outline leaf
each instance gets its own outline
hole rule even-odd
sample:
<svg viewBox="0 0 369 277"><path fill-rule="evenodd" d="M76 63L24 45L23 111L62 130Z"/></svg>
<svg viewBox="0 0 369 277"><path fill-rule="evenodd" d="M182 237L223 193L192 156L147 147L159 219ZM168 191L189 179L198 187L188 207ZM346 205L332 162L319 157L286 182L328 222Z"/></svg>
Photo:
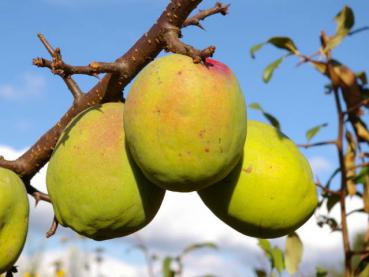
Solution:
<svg viewBox="0 0 369 277"><path fill-rule="evenodd" d="M259 247L263 250L268 257L269 258L273 257L272 256L271 251L272 251L271 246L269 241L265 239L258 239L258 243Z"/></svg>
<svg viewBox="0 0 369 277"><path fill-rule="evenodd" d="M174 273L171 268L172 258L170 257L165 257L164 261L163 259L162 267L163 277L174 277Z"/></svg>
<svg viewBox="0 0 369 277"><path fill-rule="evenodd" d="M302 259L303 251L303 244L296 232L293 233L288 235L287 239L286 240L285 259L285 263L286 267L287 270L290 275L294 275L298 270L300 263Z"/></svg>
<svg viewBox="0 0 369 277"><path fill-rule="evenodd" d="M348 194L353 197L356 193L356 185L353 179L355 178L356 174L355 168L356 148L356 143L351 132L347 131L346 133L347 149L344 158L344 162L347 169L346 171L347 181L347 186Z"/></svg>
<svg viewBox="0 0 369 277"><path fill-rule="evenodd" d="M316 277L323 277L327 276L328 272L326 269L319 267L317 267L316 270Z"/></svg>
<svg viewBox="0 0 369 277"><path fill-rule="evenodd" d="M251 47L250 50L250 54L253 59L255 58L255 56L256 52L260 50L266 43L259 43L261 44L257 44Z"/></svg>
<svg viewBox="0 0 369 277"><path fill-rule="evenodd" d="M333 207L340 201L340 199L339 195L330 195L326 198L328 198L327 203L327 211L330 212Z"/></svg>
<svg viewBox="0 0 369 277"><path fill-rule="evenodd" d="M299 52L294 42L288 37L272 37L266 42L273 45L278 48L286 50L293 54L299 54Z"/></svg>
<svg viewBox="0 0 369 277"><path fill-rule="evenodd" d="M254 270L257 277L267 277L267 275L266 271L265 271L262 269L256 269Z"/></svg>
<svg viewBox="0 0 369 277"><path fill-rule="evenodd" d="M354 14L351 8L347 6L343 6L345 7L336 15L335 20L337 24L337 33L349 33L355 23L355 19Z"/></svg>
<svg viewBox="0 0 369 277"><path fill-rule="evenodd" d="M336 33L334 36L330 37L325 48L322 52L326 53L338 46L341 42L350 32L350 31L354 25L355 21L354 14L352 10L352 9L347 6L346 6L336 15L335 20L337 24L337 28Z"/></svg>
<svg viewBox="0 0 369 277"><path fill-rule="evenodd" d="M255 110L261 111L263 115L269 122L272 125L279 131L281 131L281 126L279 122L276 117L275 117L269 113L264 110L261 106L261 105L255 102L249 105L249 107Z"/></svg>
<svg viewBox="0 0 369 277"><path fill-rule="evenodd" d="M323 128L328 126L327 122L322 124L318 125L310 129L306 132L306 137L308 143L322 128Z"/></svg>
<svg viewBox="0 0 369 277"><path fill-rule="evenodd" d="M369 167L362 167L360 171L357 176L356 175L354 179L353 179L355 183L360 184L364 184L366 180L366 176L367 178L369 175Z"/></svg>
<svg viewBox="0 0 369 277"><path fill-rule="evenodd" d="M369 255L366 256L362 259L361 260L358 265L356 269L355 270L354 276L358 276L360 273L364 271L369 264Z"/></svg>
<svg viewBox="0 0 369 277"><path fill-rule="evenodd" d="M278 269L276 270L280 273L285 269L284 258L282 250L277 247L274 247L272 250L272 267Z"/></svg>
<svg viewBox="0 0 369 277"><path fill-rule="evenodd" d="M186 247L182 252L182 256L187 254L195 250L197 250L203 248L207 248L218 249L218 246L214 243L209 242L207 243L200 243L192 244Z"/></svg>
<svg viewBox="0 0 369 277"><path fill-rule="evenodd" d="M273 75L274 72L278 67L284 60L290 54L286 55L285 55L268 65L265 69L263 73L263 81L266 83L268 83L271 79Z"/></svg>
<svg viewBox="0 0 369 277"><path fill-rule="evenodd" d="M356 75L356 77L360 80L362 85L367 85L368 83L368 81L366 73L363 71L359 72L357 72Z"/></svg>

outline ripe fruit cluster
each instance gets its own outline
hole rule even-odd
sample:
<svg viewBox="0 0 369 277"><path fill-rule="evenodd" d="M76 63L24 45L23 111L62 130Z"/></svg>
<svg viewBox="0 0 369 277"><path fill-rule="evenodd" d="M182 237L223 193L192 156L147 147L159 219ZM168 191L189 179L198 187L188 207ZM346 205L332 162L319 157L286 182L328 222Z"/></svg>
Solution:
<svg viewBox="0 0 369 277"><path fill-rule="evenodd" d="M303 224L312 214L317 203L317 198L310 168L306 160L289 139L273 127L254 121L247 121L245 99L236 78L227 66L209 58L205 64L194 64L191 58L180 55L170 55L151 62L137 77L125 103L108 103L91 108L76 116L62 134L50 160L47 172L47 186L57 220L61 224L71 228L78 233L96 240L105 240L130 234L144 227L153 219L160 207L166 190L182 192L198 191L201 198L213 213L226 223L243 234L256 237L271 238L288 234ZM6 271L17 258L23 246L27 231L28 219L28 204L25 190L19 178L10 171L0 169L0 245L0 273ZM1 256L5 252L9 254L5 257ZM12 236L16 229L17 237Z"/></svg>

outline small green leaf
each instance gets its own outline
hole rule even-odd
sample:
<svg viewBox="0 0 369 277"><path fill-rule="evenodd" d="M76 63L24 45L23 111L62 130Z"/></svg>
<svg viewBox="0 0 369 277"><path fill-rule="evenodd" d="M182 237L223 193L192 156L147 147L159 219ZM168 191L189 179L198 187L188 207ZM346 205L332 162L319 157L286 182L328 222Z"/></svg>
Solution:
<svg viewBox="0 0 369 277"><path fill-rule="evenodd" d="M163 259L162 268L163 276L166 277L174 277L174 273L171 268L172 258L170 257L165 257L164 261Z"/></svg>
<svg viewBox="0 0 369 277"><path fill-rule="evenodd" d="M340 199L339 195L330 195L326 198L328 198L326 206L327 206L327 211L330 212L333 207L340 201Z"/></svg>
<svg viewBox="0 0 369 277"><path fill-rule="evenodd" d="M300 263L302 259L303 251L303 244L298 235L294 232L288 236L286 240L285 259L286 268L288 272L290 275L294 275L298 270Z"/></svg>
<svg viewBox="0 0 369 277"><path fill-rule="evenodd" d="M288 37L271 37L267 42L273 45L278 48L286 50L293 54L299 54L298 50L294 42Z"/></svg>
<svg viewBox="0 0 369 277"><path fill-rule="evenodd" d="M365 256L359 263L356 269L355 270L354 276L359 276L361 272L362 272L367 268L365 267L369 266L369 256Z"/></svg>
<svg viewBox="0 0 369 277"><path fill-rule="evenodd" d="M323 277L327 276L328 272L327 270L321 267L317 267L316 270L316 277Z"/></svg>
<svg viewBox="0 0 369 277"><path fill-rule="evenodd" d="M249 107L255 110L258 110L264 112L264 111L260 104L259 104L255 102L250 104L249 103Z"/></svg>
<svg viewBox="0 0 369 277"><path fill-rule="evenodd" d="M218 249L218 246L216 244L212 243L208 242L210 243L200 243L192 244L188 246L182 251L182 255L185 255L195 250L203 248L207 248Z"/></svg>
<svg viewBox="0 0 369 277"><path fill-rule="evenodd" d="M269 258L273 257L272 256L271 252L272 250L271 251L271 246L269 241L265 239L258 239L258 243L259 247L263 250L268 257Z"/></svg>
<svg viewBox="0 0 369 277"><path fill-rule="evenodd" d="M306 132L306 137L308 143L322 128L323 128L329 125L326 123L323 124L321 124L314 127L310 129Z"/></svg>
<svg viewBox="0 0 369 277"><path fill-rule="evenodd" d="M335 20L337 24L337 33L345 33L347 34L351 30L355 23L355 19L354 14L351 8L347 6L346 6L336 15Z"/></svg>
<svg viewBox="0 0 369 277"><path fill-rule="evenodd" d="M256 52L260 50L265 44L266 43L259 43L261 44L257 44L250 48L250 54L253 59L255 58L255 56Z"/></svg>
<svg viewBox="0 0 369 277"><path fill-rule="evenodd" d="M361 81L362 85L367 85L368 83L368 81L366 73L363 71L356 73L356 77Z"/></svg>
<svg viewBox="0 0 369 277"><path fill-rule="evenodd" d="M267 119L276 129L280 130L281 128L279 121L272 115L268 113L264 112L263 114Z"/></svg>
<svg viewBox="0 0 369 277"><path fill-rule="evenodd" d="M263 73L263 81L266 83L268 83L271 79L273 75L274 72L278 67L285 59L285 58L289 56L291 54L286 54L288 55L285 55L268 65L265 69Z"/></svg>
<svg viewBox="0 0 369 277"><path fill-rule="evenodd" d="M366 180L367 176L369 176L369 167L362 167L358 175L353 178L354 182L358 184L358 183L363 184L367 181Z"/></svg>
<svg viewBox="0 0 369 277"><path fill-rule="evenodd" d="M274 247L272 250L272 267L278 269L276 270L280 273L285 269L284 258L282 250L277 247Z"/></svg>
<svg viewBox="0 0 369 277"><path fill-rule="evenodd" d="M264 110L261 106L261 105L255 102L249 105L249 107L255 110L261 111L263 115L269 122L271 124L280 131L281 131L281 126L279 122L276 117L275 117L269 113Z"/></svg>

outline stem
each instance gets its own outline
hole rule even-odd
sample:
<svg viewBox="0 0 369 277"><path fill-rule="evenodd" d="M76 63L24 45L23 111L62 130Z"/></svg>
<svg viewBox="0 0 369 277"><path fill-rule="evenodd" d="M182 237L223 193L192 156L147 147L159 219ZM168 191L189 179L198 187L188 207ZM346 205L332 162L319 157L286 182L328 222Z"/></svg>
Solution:
<svg viewBox="0 0 369 277"><path fill-rule="evenodd" d="M338 126L337 149L341 171L340 203L341 223L342 236L345 255L345 277L352 277L352 266L351 261L352 253L350 247L349 236L348 231L346 209L346 205L345 201L347 193L346 189L347 179L346 171L347 171L344 160L343 145L344 121L344 115L340 101L338 93L338 89L334 89L334 94L337 111L338 117Z"/></svg>

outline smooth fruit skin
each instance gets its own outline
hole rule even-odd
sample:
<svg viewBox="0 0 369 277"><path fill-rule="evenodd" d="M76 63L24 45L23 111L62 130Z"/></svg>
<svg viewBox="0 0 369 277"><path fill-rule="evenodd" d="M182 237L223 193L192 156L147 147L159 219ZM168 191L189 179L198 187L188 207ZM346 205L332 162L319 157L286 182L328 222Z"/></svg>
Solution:
<svg viewBox="0 0 369 277"><path fill-rule="evenodd" d="M246 235L261 238L273 238L287 235L305 223L312 214L317 205L317 196L312 174L309 164L292 141L272 126L254 121L248 121L248 133L245 145L243 158L230 175L220 182L206 189L199 191L199 195L203 201L214 214L230 226Z"/></svg>
<svg viewBox="0 0 369 277"><path fill-rule="evenodd" d="M244 97L236 77L226 65L211 59L207 59L207 64L194 64L193 60L186 56L174 54L157 59L144 68L135 80L127 97L124 119L127 143L134 159L144 173L152 182L161 187L173 191L186 192L201 189L223 179L234 167L240 159L246 134L246 107Z"/></svg>
<svg viewBox="0 0 369 277"><path fill-rule="evenodd" d="M21 253L26 239L28 230L29 206L26 189L21 179L14 173L8 169L0 168L0 274L10 270L11 268L17 260Z"/></svg>
<svg viewBox="0 0 369 277"><path fill-rule="evenodd" d="M52 201L55 214L60 224L71 228L80 234L96 240L103 240L128 235L142 228L152 220L161 205L165 192L148 181L134 163L126 150L123 123L123 103L108 103L88 109L77 116L64 131L49 162L47 173L47 188Z"/></svg>

